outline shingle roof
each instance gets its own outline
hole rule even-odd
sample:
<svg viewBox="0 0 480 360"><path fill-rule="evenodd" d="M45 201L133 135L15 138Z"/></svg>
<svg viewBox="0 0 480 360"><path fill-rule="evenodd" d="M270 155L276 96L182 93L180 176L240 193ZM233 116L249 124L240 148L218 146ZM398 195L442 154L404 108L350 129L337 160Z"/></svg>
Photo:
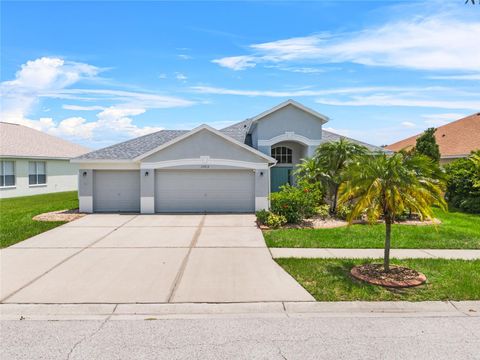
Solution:
<svg viewBox="0 0 480 360"><path fill-rule="evenodd" d="M85 160L98 160L102 159L117 160L131 160L154 149L159 146L176 138L188 132L187 130L162 130L136 138L117 144L91 152L78 157L78 159Z"/></svg>
<svg viewBox="0 0 480 360"><path fill-rule="evenodd" d="M477 113L452 122L437 128L435 135L437 143L442 157L452 157L468 155L471 151L480 149L480 113ZM416 135L387 146L386 148L393 151L398 151L404 148L411 148L416 145L416 140L421 134Z"/></svg>
<svg viewBox="0 0 480 360"><path fill-rule="evenodd" d="M163 130L149 134L114 145L91 152L78 157L78 159L85 160L101 160L105 159L118 160L131 160L154 149L159 146L172 140L188 132L187 130ZM247 119L247 120L232 125L219 131L234 139L243 143L250 127L251 121Z"/></svg>
<svg viewBox="0 0 480 360"><path fill-rule="evenodd" d="M322 142L327 142L331 141L331 142L340 140L342 138L346 139L354 143L364 146L369 150L373 152L380 151L385 152L384 148L373 145L357 140L344 136L329 131L323 130L322 131ZM386 151L389 152L391 151Z"/></svg>
<svg viewBox="0 0 480 360"><path fill-rule="evenodd" d="M54 158L69 159L84 154L91 150L87 148L47 134L29 127L12 123L0 122L0 156L35 158Z"/></svg>
<svg viewBox="0 0 480 360"><path fill-rule="evenodd" d="M249 131L252 123L252 120L248 119L243 121L242 121L220 130L220 131L228 136L232 137L234 139L243 143L245 140L245 138Z"/></svg>

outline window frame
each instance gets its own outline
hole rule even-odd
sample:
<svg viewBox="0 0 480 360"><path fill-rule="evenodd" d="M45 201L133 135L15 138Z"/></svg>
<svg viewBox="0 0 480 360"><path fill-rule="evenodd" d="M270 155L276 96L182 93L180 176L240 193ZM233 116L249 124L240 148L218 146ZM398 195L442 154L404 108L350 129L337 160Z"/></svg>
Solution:
<svg viewBox="0 0 480 360"><path fill-rule="evenodd" d="M2 178L2 182L0 182L0 188L15 188L16 186L16 164L15 160L9 160L1 159L0 162L1 170L0 178ZM5 163L7 162L11 162L13 166L13 175L6 175L5 172ZM13 185L5 185L6 182L5 179L6 176L13 176ZM3 181L3 186L2 184Z"/></svg>
<svg viewBox="0 0 480 360"><path fill-rule="evenodd" d="M282 164L289 165L293 164L293 151L290 147L286 146L277 146L271 148L271 157L272 157L277 160L277 164Z"/></svg>
<svg viewBox="0 0 480 360"><path fill-rule="evenodd" d="M28 168L28 176L29 186L31 187L42 186L46 186L47 184L47 162L43 160L37 161L39 160L32 160L34 161L29 161ZM39 173L38 168L38 163L42 163L45 165L43 166L44 170L43 173ZM35 173L31 173L30 166L33 163L35 167ZM44 182L39 182L39 176L44 176L45 179ZM31 176L35 176L35 182L31 184Z"/></svg>

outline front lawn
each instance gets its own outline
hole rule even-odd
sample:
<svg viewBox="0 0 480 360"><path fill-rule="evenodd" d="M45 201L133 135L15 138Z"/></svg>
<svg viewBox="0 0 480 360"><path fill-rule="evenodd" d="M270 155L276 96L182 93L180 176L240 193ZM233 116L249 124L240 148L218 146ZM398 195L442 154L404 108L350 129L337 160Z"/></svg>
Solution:
<svg viewBox="0 0 480 360"><path fill-rule="evenodd" d="M390 289L361 282L350 277L350 269L355 265L372 262L373 260L358 259L354 260L348 259L299 259L288 258L275 260L290 274L318 301L389 301L393 300L416 301L439 300L443 301L450 300L480 300L480 260L471 261L461 260L429 259L422 259L392 260L392 264L407 266L423 273L427 276L427 283L421 286L407 289ZM378 259L373 262L383 262Z"/></svg>
<svg viewBox="0 0 480 360"><path fill-rule="evenodd" d="M480 215L469 214L458 212L450 212L446 213L435 209L435 216L443 222L437 226L392 225L392 248L459 249L480 249ZM264 236L268 247L315 248L383 248L385 235L385 225L381 224L374 225L354 225L345 227L328 229L282 229L265 231Z"/></svg>
<svg viewBox="0 0 480 360"><path fill-rule="evenodd" d="M0 199L0 247L3 248L9 246L33 236L63 224L65 222L41 222L33 221L32 217L42 213L66 209L74 209L78 208L78 204L77 191L66 192L5 199Z"/></svg>

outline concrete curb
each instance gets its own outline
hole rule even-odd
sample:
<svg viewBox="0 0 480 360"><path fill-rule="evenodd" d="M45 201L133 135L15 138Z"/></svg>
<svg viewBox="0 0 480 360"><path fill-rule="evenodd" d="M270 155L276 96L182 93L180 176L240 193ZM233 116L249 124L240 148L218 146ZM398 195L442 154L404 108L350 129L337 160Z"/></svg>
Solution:
<svg viewBox="0 0 480 360"><path fill-rule="evenodd" d="M115 304L0 304L0 320L96 320L100 321L111 320L146 320L211 318L225 317L234 318L287 317L449 317L480 317L480 301L463 301L457 302L449 301L403 302L362 302L281 302L213 304L209 303Z"/></svg>
<svg viewBox="0 0 480 360"><path fill-rule="evenodd" d="M384 249L352 249L330 248L269 248L273 258L322 258L326 259L333 258L349 258L353 259L360 258L382 258ZM473 260L480 259L480 250L443 249L391 249L391 257L399 259L422 258L453 259Z"/></svg>

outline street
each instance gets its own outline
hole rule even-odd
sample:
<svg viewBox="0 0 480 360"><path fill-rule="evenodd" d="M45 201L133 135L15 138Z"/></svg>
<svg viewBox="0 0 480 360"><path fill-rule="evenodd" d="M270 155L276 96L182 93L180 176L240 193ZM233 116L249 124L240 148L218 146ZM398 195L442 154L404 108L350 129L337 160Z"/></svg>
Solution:
<svg viewBox="0 0 480 360"><path fill-rule="evenodd" d="M213 359L432 359L480 359L480 317L453 316L391 315L349 315L323 316L308 314L291 317L258 314L250 317L213 317L185 319L173 319L113 320L109 318L102 321L93 320L49 321L39 320L1 321L1 359Z"/></svg>

